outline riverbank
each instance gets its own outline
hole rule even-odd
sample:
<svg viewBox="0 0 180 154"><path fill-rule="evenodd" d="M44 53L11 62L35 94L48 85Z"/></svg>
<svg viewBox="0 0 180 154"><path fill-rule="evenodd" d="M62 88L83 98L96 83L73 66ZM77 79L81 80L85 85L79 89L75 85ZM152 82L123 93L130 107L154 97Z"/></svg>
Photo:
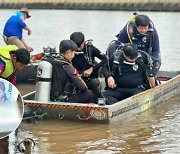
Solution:
<svg viewBox="0 0 180 154"><path fill-rule="evenodd" d="M67 1L63 2L57 2L59 1L53 2L37 2L39 1L33 2L27 2L29 3L23 2L19 3L6 1L7 2L1 2L0 4L0 8L3 9L18 9L21 7L27 7L30 9L62 9L81 10L112 10L131 11L166 11L179 12L180 10L180 3L175 1L176 2L167 2L165 3L161 2L157 3L153 2L143 2L145 3L139 2L128 3L126 2L121 3L107 2L78 2L74 1L70 2Z"/></svg>

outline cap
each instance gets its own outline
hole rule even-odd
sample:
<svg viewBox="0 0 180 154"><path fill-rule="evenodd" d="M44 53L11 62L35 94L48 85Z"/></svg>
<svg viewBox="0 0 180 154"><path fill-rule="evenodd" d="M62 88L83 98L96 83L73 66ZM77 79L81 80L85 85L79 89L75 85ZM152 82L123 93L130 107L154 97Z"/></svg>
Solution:
<svg viewBox="0 0 180 154"><path fill-rule="evenodd" d="M20 11L27 14L27 18L30 18L32 16L29 14L29 10L26 8L21 8Z"/></svg>
<svg viewBox="0 0 180 154"><path fill-rule="evenodd" d="M71 40L62 40L60 43L59 48L60 52L64 53L68 50L77 51L78 49L77 45Z"/></svg>

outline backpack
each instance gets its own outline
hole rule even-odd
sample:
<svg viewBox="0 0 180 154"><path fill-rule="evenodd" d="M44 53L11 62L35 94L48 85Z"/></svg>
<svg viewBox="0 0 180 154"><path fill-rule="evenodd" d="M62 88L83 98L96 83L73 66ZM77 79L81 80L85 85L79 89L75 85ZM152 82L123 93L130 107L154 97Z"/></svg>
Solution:
<svg viewBox="0 0 180 154"><path fill-rule="evenodd" d="M59 98L62 94L64 97L68 97L68 96L71 92L72 89L71 88L67 89L67 86L65 86L70 84L70 80L67 75L63 67L63 65L66 65L67 63L68 62L64 63L66 62L56 60L52 58L47 58L46 60L52 64L52 76L51 87L50 96L50 100L53 101L57 99L59 99Z"/></svg>

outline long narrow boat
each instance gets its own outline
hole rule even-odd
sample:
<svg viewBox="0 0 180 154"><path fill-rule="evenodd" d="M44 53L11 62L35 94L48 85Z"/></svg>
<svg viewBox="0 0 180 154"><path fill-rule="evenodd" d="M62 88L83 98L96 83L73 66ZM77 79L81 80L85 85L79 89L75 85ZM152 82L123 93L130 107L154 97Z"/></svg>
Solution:
<svg viewBox="0 0 180 154"><path fill-rule="evenodd" d="M163 80L161 84L152 89L143 92L123 100L116 103L112 105L100 105L91 103L89 104L76 103L58 102L43 102L35 101L35 91L23 96L24 100L25 108L24 119L35 118L40 118L58 120L72 120L76 121L81 120L87 120L91 122L106 123L110 123L116 121L121 120L130 116L135 115L148 109L179 93L180 93L180 72L172 72L160 71L159 74L160 79Z"/></svg>

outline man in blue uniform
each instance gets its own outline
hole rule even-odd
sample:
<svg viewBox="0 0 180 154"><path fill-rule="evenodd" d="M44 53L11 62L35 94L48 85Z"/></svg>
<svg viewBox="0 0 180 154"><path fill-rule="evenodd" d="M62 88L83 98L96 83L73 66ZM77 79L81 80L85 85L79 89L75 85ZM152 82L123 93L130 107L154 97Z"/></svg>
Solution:
<svg viewBox="0 0 180 154"><path fill-rule="evenodd" d="M4 37L4 40L7 45L15 45L19 48L25 48L30 51L34 50L33 49L32 47L27 44L23 38L22 33L23 33L23 29L27 31L29 36L30 34L31 36L31 29L26 25L25 20L31 17L27 8L22 8L20 9L22 10L18 11L9 18L5 25L3 33Z"/></svg>
<svg viewBox="0 0 180 154"><path fill-rule="evenodd" d="M155 58L149 65L149 58L150 58L148 54L144 52L138 52L138 49L136 45L132 43L127 43L113 56L110 58L108 63L104 66L102 70L106 80L107 85L106 89L102 94L102 96L106 99L107 103L107 104L111 104L141 92L145 90L148 85L150 89L156 86L155 81L155 77L159 69L159 61Z"/></svg>
<svg viewBox="0 0 180 154"><path fill-rule="evenodd" d="M137 45L138 49L146 52L150 55L158 59L160 59L160 54L159 39L158 34L152 22L147 15L138 15L135 17L135 21L129 21L123 29L119 32L118 37L118 41L120 41L122 43L134 43Z"/></svg>

